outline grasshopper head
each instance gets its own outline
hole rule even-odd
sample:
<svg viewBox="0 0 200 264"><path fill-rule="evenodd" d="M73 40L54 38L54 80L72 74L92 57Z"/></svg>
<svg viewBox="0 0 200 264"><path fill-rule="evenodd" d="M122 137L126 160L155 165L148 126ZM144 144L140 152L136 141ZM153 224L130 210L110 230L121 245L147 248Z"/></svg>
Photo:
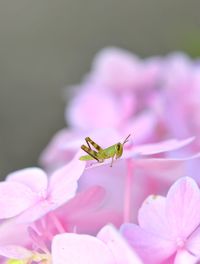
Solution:
<svg viewBox="0 0 200 264"><path fill-rule="evenodd" d="M121 143L120 142L116 144L115 149L116 147L116 159L117 159L121 157L123 153L123 147L125 143L127 143L130 136L129 134L124 141L125 142Z"/></svg>
<svg viewBox="0 0 200 264"><path fill-rule="evenodd" d="M119 142L119 144L118 142L115 146L116 152L116 159L120 158L122 156L123 152L123 144Z"/></svg>

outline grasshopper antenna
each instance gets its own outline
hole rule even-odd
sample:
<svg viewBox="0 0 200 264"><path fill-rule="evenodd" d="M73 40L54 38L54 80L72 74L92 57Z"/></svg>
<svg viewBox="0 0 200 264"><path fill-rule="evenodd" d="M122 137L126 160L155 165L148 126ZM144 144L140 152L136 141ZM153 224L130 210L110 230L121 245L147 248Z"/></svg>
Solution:
<svg viewBox="0 0 200 264"><path fill-rule="evenodd" d="M129 138L131 135L130 133L126 138L122 144L123 145L128 142Z"/></svg>

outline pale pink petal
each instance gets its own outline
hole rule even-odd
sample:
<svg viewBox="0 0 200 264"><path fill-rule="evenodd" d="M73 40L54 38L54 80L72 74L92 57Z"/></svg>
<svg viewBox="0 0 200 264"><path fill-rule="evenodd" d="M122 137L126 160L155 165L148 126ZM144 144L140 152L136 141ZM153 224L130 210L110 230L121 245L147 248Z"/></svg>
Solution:
<svg viewBox="0 0 200 264"><path fill-rule="evenodd" d="M121 128L120 128L123 132L124 135L127 135L131 133L134 144L134 148L136 147L137 149L137 144L140 144L146 142L150 142L148 141L152 139L152 136L154 136L156 124L157 124L157 118L155 114L151 111L145 111L135 116L134 117L134 118L127 121L125 126L124 126Z"/></svg>
<svg viewBox="0 0 200 264"><path fill-rule="evenodd" d="M164 152L171 151L176 149L181 148L191 143L194 139L194 137L189 138L184 140L179 140L173 139L165 141L159 142L160 143L149 144L137 146L134 149L135 153L137 153L141 155L149 155L156 154Z"/></svg>
<svg viewBox="0 0 200 264"><path fill-rule="evenodd" d="M106 193L104 188L100 186L92 186L86 190L76 194L76 196L71 199L67 204L63 206L59 209L60 213L64 212L65 215L67 213L72 214L69 212L73 212L73 216L75 214L81 214L84 212L82 211L89 213L89 211L91 211L95 208L100 207L105 197Z"/></svg>
<svg viewBox="0 0 200 264"><path fill-rule="evenodd" d="M108 161L105 161L104 165L99 166L99 163L89 167L88 168L84 173L79 182L79 190L83 190L94 185L99 185L105 188L106 190L106 195L105 199L104 208L108 208L112 210L116 210L117 212L121 212L122 209L124 204L123 198L124 190L124 186L125 182L123 177L124 173L126 170L126 166L125 162L121 160L117 161L115 161L112 168L110 166L110 160L106 160Z"/></svg>
<svg viewBox="0 0 200 264"><path fill-rule="evenodd" d="M33 254L31 251L26 249L26 248L16 245L7 245L5 246L0 246L0 255L6 257L6 258L17 259L26 259L30 258Z"/></svg>
<svg viewBox="0 0 200 264"><path fill-rule="evenodd" d="M99 52L94 59L93 68L91 79L107 87L112 89L124 91L124 89L132 89L137 88L138 84L140 83L142 66L141 61L134 55L128 51L113 47L108 47Z"/></svg>
<svg viewBox="0 0 200 264"><path fill-rule="evenodd" d="M41 200L34 204L29 208L21 213L21 214L15 217L15 222L18 223L31 223L35 221L43 216L49 212L56 209L57 208L57 204L52 203L47 200L43 199L45 200Z"/></svg>
<svg viewBox="0 0 200 264"><path fill-rule="evenodd" d="M59 206L63 204L75 195L78 185L78 181L83 172L85 168L86 163L83 161L81 161L78 159L80 155L79 152L72 161L65 166L58 170L54 172L50 179L49 189L48 190L49 196L48 200L52 203L57 204L57 206Z"/></svg>
<svg viewBox="0 0 200 264"><path fill-rule="evenodd" d="M111 253L104 243L98 239L94 237L87 235L80 235L68 233L69 234L63 234L55 236L53 240L52 247L52 260L54 264L68 264L66 263L75 264L115 264L115 261Z"/></svg>
<svg viewBox="0 0 200 264"><path fill-rule="evenodd" d="M21 183L9 181L10 182L1 182L0 185L0 219L9 218L15 216L19 214L31 206L36 202L37 198L37 197L32 190L25 185L21 184Z"/></svg>
<svg viewBox="0 0 200 264"><path fill-rule="evenodd" d="M30 237L29 237L27 229L29 227L25 224L17 224L15 220L13 219L5 221L4 222L0 224L0 244L1 246L6 245L18 245L24 246L30 243Z"/></svg>
<svg viewBox="0 0 200 264"><path fill-rule="evenodd" d="M81 215L77 215L72 213L66 221L72 231L75 229L78 233L82 233L93 234L91 235L97 234L97 233L101 228L109 223L111 223L118 228L119 228L122 222L122 217L121 213L115 210L109 209L99 208L101 209L92 212L92 211L88 213L82 213Z"/></svg>
<svg viewBox="0 0 200 264"><path fill-rule="evenodd" d="M125 93L121 94L117 101L118 101L119 107L124 110L121 113L121 118L123 122L124 123L128 121L128 118L131 118L134 114L135 116L136 109L137 111L137 106L138 102L136 97L134 93L130 92L123 92Z"/></svg>
<svg viewBox="0 0 200 264"><path fill-rule="evenodd" d="M76 214L81 214L83 210L88 212L104 198L105 192L103 188L101 187L91 187L91 188L81 193L80 193L71 199L69 197L67 200L68 194L65 189L64 191L63 198L66 202L69 198L70 199L68 203L65 204L61 207L60 203L56 200L52 200L52 198L45 198L45 197L39 201L33 206L18 216L16 219L17 222L30 222L34 221L43 216L49 212L58 208L57 213L57 214L62 215L64 214L64 217L69 214L70 218L72 216L76 216ZM57 170L56 175L63 177L62 173L65 172L66 167L59 170L59 171L62 170L61 174L57 174L58 173L59 173ZM67 179L68 175L63 175ZM90 199L92 199L92 202L90 202ZM60 182L62 180L59 178ZM71 213L73 210L73 214ZM68 182L67 180L65 181Z"/></svg>
<svg viewBox="0 0 200 264"><path fill-rule="evenodd" d="M188 251L184 250L179 250L176 255L174 262L174 264L198 264L198 262L197 262L200 258L197 257L189 253Z"/></svg>
<svg viewBox="0 0 200 264"><path fill-rule="evenodd" d="M144 230L138 226L133 224L124 224L121 229L122 233L130 245L132 246L135 251L144 262L144 263L153 264L160 264L162 263L173 255L176 251L176 246L174 242L170 240L164 239L162 237L154 235Z"/></svg>
<svg viewBox="0 0 200 264"><path fill-rule="evenodd" d="M48 181L46 173L42 170L38 168L26 168L28 169L23 169L12 173L7 176L6 180L9 181L13 181L25 184L27 186L34 192L40 192L46 189L47 187L47 183Z"/></svg>
<svg viewBox="0 0 200 264"><path fill-rule="evenodd" d="M141 159L143 158L135 159L134 162L136 168L137 166L137 168L145 173L151 172L151 176L152 174L154 179L159 179L159 181L162 177L162 180L173 183L174 181L178 179L184 175L190 175L190 164L192 161L199 160L199 156L190 156L190 157L175 159L177 158L147 158Z"/></svg>
<svg viewBox="0 0 200 264"><path fill-rule="evenodd" d="M184 239L188 237L196 228L199 225L200 221L199 207L200 201L200 192L198 187L196 183L193 179L188 177L184 177L177 181L170 189L167 195L166 210L166 216L168 220L169 224L171 228L171 233L177 238Z"/></svg>
<svg viewBox="0 0 200 264"><path fill-rule="evenodd" d="M111 251L113 255L117 261L117 263L121 263L132 264L132 263L137 264L142 264L142 262L136 254L133 249L131 249L127 242L124 239L121 235L114 227L110 225L110 226L107 225L101 229L97 236L100 239L106 244Z"/></svg>
<svg viewBox="0 0 200 264"><path fill-rule="evenodd" d="M105 189L99 186L94 186L84 191L79 193L67 203L55 211L56 215L60 218L65 225L66 222L67 230L74 231L74 227L78 233L96 234L96 232L100 229L102 225L112 221L116 224L120 222L116 221L117 216L111 212L106 212L102 209L103 203L105 199Z"/></svg>
<svg viewBox="0 0 200 264"><path fill-rule="evenodd" d="M155 195L151 195L145 200L140 209L138 213L138 220L140 227L148 232L158 236L160 236L166 239L170 239L170 231L166 218L166 211L165 213L166 205L166 198L161 196Z"/></svg>
<svg viewBox="0 0 200 264"><path fill-rule="evenodd" d="M195 256L198 256L200 260L200 245L199 247L200 243L200 227L198 227L197 230L196 229L194 233L192 233L192 234L187 240L186 244L186 248L189 252Z"/></svg>
<svg viewBox="0 0 200 264"><path fill-rule="evenodd" d="M121 225L122 219L121 214L111 209L107 210L103 208L107 202L105 199L107 195L104 188L99 186L92 186L91 187L86 189L86 190L79 193L68 202L54 212L64 224L67 228L67 230L72 231L75 229L78 233L96 234L104 224L105 225L108 223L112 223L117 226Z"/></svg>
<svg viewBox="0 0 200 264"><path fill-rule="evenodd" d="M141 83L142 84L144 89L151 88L155 88L157 85L160 79L160 75L162 67L163 62L162 58L158 57L151 57L144 60L143 61L143 69Z"/></svg>
<svg viewBox="0 0 200 264"><path fill-rule="evenodd" d="M133 156L132 155L129 150L125 150L123 155L119 160L114 161L113 165L112 170L120 165L121 166L123 161L131 157L133 158L134 162L134 171L139 171L140 174L145 175L149 177L149 174L155 180L161 180L167 183L172 183L184 175L191 175L191 163L195 161L198 163L199 159L199 155L192 156L183 158L153 158L151 157L147 158L143 158L139 156ZM111 162L109 158L102 163L92 162L86 169L86 171L90 171L92 169L101 167L103 170L102 174L107 174L108 172L109 166ZM109 177L108 182L112 181L114 179L111 177ZM121 167L121 174L126 167ZM109 187L112 186L114 187L113 183L108 183ZM95 180L95 184L99 184L99 182ZM92 178L96 180L96 176ZM101 180L99 175L99 179L101 183ZM85 178L85 175L82 177ZM89 182L89 178L87 181ZM145 196L143 200L146 198ZM151 193L147 194L150 195ZM96 174L96 170L95 173Z"/></svg>
<svg viewBox="0 0 200 264"><path fill-rule="evenodd" d="M98 89L99 88L95 89L91 84L91 87L84 87L82 93L79 93L79 96L74 98L69 105L68 111L66 111L67 119L69 123L72 127L77 127L87 131L93 129L105 127L114 127L119 124L121 120L122 112L119 108L118 102L113 95L107 92L104 92Z"/></svg>
<svg viewBox="0 0 200 264"><path fill-rule="evenodd" d="M19 215L16 219L17 222L30 222L34 221L51 211L56 209L69 200L75 196L78 183L77 183L79 178L83 172L85 167L85 162L80 161L76 155L75 157L70 163L54 172L50 179L48 190L43 195L42 192L40 198L26 210Z"/></svg>
<svg viewBox="0 0 200 264"><path fill-rule="evenodd" d="M62 166L68 162L73 158L74 154L80 146L81 144L80 139L80 135L81 134L76 131L67 129L62 129L54 135L50 142L40 155L39 160L42 165L43 166L49 170L52 171Z"/></svg>

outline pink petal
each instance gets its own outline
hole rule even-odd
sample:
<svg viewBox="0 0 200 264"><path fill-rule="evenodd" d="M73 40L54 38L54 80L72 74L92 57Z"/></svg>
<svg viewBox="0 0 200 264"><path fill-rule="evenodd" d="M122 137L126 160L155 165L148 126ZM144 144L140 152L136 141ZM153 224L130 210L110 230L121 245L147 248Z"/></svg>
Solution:
<svg viewBox="0 0 200 264"><path fill-rule="evenodd" d="M12 245L8 245L4 246L0 246L0 255L6 257L6 258L17 259L27 259L31 257L33 255L31 251L26 249L26 248L20 246Z"/></svg>
<svg viewBox="0 0 200 264"><path fill-rule="evenodd" d="M53 173L53 174L50 179L49 190L48 189L49 195L49 201L52 203L57 204L57 206L59 206L63 204L75 195L78 184L77 183L85 168L86 163L78 159L79 155L79 152L72 161L65 166Z"/></svg>
<svg viewBox="0 0 200 264"><path fill-rule="evenodd" d="M134 251L130 247L124 239L120 234L113 226L109 226L107 225L101 229L97 236L100 239L106 244L111 251L118 263L123 263L130 264L134 263L135 264L139 264L143 263L141 261Z"/></svg>
<svg viewBox="0 0 200 264"><path fill-rule="evenodd" d="M68 162L73 158L75 151L80 147L81 143L79 137L80 139L80 134L76 133L78 132L66 129L61 129L63 130L58 131L51 140L50 142L45 149L44 149L39 158L41 164L46 168L51 171L55 170L55 169L65 165Z"/></svg>
<svg viewBox="0 0 200 264"><path fill-rule="evenodd" d="M200 243L200 227L198 227L194 232L187 240L185 248L192 254L195 256L198 256L200 260L200 245L199 247Z"/></svg>
<svg viewBox="0 0 200 264"><path fill-rule="evenodd" d="M125 182L123 177L122 176L124 173L126 169L126 164L122 160L114 162L112 169L110 166L110 160L108 160L104 165L98 166L98 163L93 166L88 167L84 174L81 178L79 182L79 187L81 190L90 187L88 186L99 185L105 188L106 190L106 201L103 208L107 208L118 211L119 213L122 209L124 204L123 198L124 190L124 184Z"/></svg>
<svg viewBox="0 0 200 264"><path fill-rule="evenodd" d="M134 86L136 86L140 83L142 66L139 58L138 58L133 54L125 50L113 47L108 47L99 52L94 59L93 68L91 79L99 83L104 86L104 85L109 88L120 91L124 91L126 89L131 89L138 88Z"/></svg>
<svg viewBox="0 0 200 264"><path fill-rule="evenodd" d="M9 218L15 216L19 214L31 206L36 202L37 198L37 197L27 186L20 183L14 182L8 181L10 182L1 182L0 185L0 219Z"/></svg>
<svg viewBox="0 0 200 264"><path fill-rule="evenodd" d="M59 209L61 213L64 212L65 216L67 212L67 214L71 214L72 211L73 213L73 215L81 214L84 212L83 211L88 213L94 209L95 208L100 206L105 197L105 190L103 187L99 186L94 186L92 187L91 187L86 190L76 194L76 196L71 199L67 204L63 206Z"/></svg>
<svg viewBox="0 0 200 264"><path fill-rule="evenodd" d="M184 250L180 250L176 255L174 262L174 264L197 264L200 262L197 262L200 258L197 257L189 253L188 251Z"/></svg>
<svg viewBox="0 0 200 264"><path fill-rule="evenodd" d="M199 159L199 156L194 155L196 156L192 156L184 158L155 158L135 159L134 161L135 167L147 173L151 171L151 176L152 174L155 179L161 179L161 174L163 180L169 182L173 183L174 181L178 179L184 175L189 173L190 171L190 162L194 161Z"/></svg>
<svg viewBox="0 0 200 264"><path fill-rule="evenodd" d="M155 127L157 123L157 119L155 114L153 112L149 111L144 111L136 116L131 120L126 122L126 126L121 128L123 129L123 134L127 135L131 133L132 135L132 139L134 143L134 149L137 148L137 144L140 144L148 141L151 140L152 136L155 132Z"/></svg>
<svg viewBox="0 0 200 264"><path fill-rule="evenodd" d="M160 236L166 239L170 239L170 231L166 218L166 211L165 213L166 205L166 198L161 196L153 195L151 195L145 200L140 209L138 215L138 220L140 227L148 232L158 236Z"/></svg>
<svg viewBox="0 0 200 264"><path fill-rule="evenodd" d="M134 152L139 154L142 155L149 155L156 154L164 152L171 151L176 149L181 148L191 143L194 139L194 137L189 138L184 140L179 140L173 139L152 144L141 145L137 147L137 145L134 149Z"/></svg>
<svg viewBox="0 0 200 264"><path fill-rule="evenodd" d="M85 167L85 162L79 161L76 156L72 161L65 166L53 173L51 177L47 195L43 197L36 203L30 208L29 208L16 218L16 222L31 222L36 220L51 211L56 209L65 203L72 198L76 194L77 184L78 179L81 175Z"/></svg>
<svg viewBox="0 0 200 264"><path fill-rule="evenodd" d="M45 190L47 187L47 183L48 181L46 173L42 170L38 168L28 168L26 169L20 170L12 173L8 175L6 180L9 181L13 181L25 184L27 186L34 192L40 192L41 190Z"/></svg>
<svg viewBox="0 0 200 264"><path fill-rule="evenodd" d="M29 208L16 217L15 218L15 222L18 223L31 223L37 220L49 212L57 208L57 205L49 202L50 201L45 200L41 200L34 204Z"/></svg>
<svg viewBox="0 0 200 264"><path fill-rule="evenodd" d="M166 215L168 219L169 224L171 228L171 233L177 238L183 239L188 237L196 228L200 223L199 205L200 203L200 193L199 189L197 185L193 179L188 177L184 177L177 181L170 189L167 195L166 210Z"/></svg>
<svg viewBox="0 0 200 264"><path fill-rule="evenodd" d="M79 193L67 203L55 211L56 214L61 220L67 228L67 230L74 231L74 227L78 233L96 234L101 227L103 225L109 222L120 225L118 224L122 221L118 221L119 216L115 213L110 211L104 211L102 208L103 202L105 199L105 189L99 186L91 187L85 191Z"/></svg>
<svg viewBox="0 0 200 264"><path fill-rule="evenodd" d="M160 264L162 263L169 258L174 254L176 250L176 246L173 241L172 241L165 239L161 238L163 237L152 235L154 234L149 233L138 226L133 224L124 224L121 229L122 233L127 241L132 246L135 251L144 262L144 263L153 264Z"/></svg>
<svg viewBox="0 0 200 264"><path fill-rule="evenodd" d="M96 234L101 228L109 223L111 223L117 227L121 227L120 226L122 222L122 215L118 212L114 210L102 209L96 211L87 213L85 214L79 215L79 219L75 214L75 218L73 215L69 217L69 221L68 222L66 218L67 223L69 223L71 227L74 227L78 233ZM73 230L73 228L72 229L69 230Z"/></svg>
<svg viewBox="0 0 200 264"><path fill-rule="evenodd" d="M90 264L88 263L95 264L115 264L115 261L111 253L104 243L98 239L94 237L87 235L80 235L68 233L69 234L63 234L55 236L53 240L52 247L52 260L54 264L68 264L66 263L75 264Z"/></svg>
<svg viewBox="0 0 200 264"><path fill-rule="evenodd" d="M77 127L83 130L90 130L105 127L116 127L120 122L123 115L118 106L118 102L114 96L111 93L105 92L97 88L95 90L93 85L87 85L87 87L82 87L82 92L70 102L68 110L66 113L68 122L72 127ZM109 111L106 110L109 109Z"/></svg>
<svg viewBox="0 0 200 264"><path fill-rule="evenodd" d="M0 226L0 244L1 246L6 245L17 245L24 246L30 243L30 238L27 231L28 226L24 224L17 224L14 219L12 219L10 220L4 221Z"/></svg>

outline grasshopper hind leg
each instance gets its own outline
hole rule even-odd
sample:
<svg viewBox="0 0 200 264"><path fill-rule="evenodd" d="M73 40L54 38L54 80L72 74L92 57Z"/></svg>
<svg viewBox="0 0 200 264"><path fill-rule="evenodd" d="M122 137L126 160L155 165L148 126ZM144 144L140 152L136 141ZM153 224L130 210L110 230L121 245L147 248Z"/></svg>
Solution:
<svg viewBox="0 0 200 264"><path fill-rule="evenodd" d="M99 162L100 162L97 156L97 152L91 149L84 145L82 145L81 148L83 150L89 155L93 158Z"/></svg>
<svg viewBox="0 0 200 264"><path fill-rule="evenodd" d="M90 144L98 151L102 151L103 149L89 137L86 137L85 140L90 150L91 148Z"/></svg>

